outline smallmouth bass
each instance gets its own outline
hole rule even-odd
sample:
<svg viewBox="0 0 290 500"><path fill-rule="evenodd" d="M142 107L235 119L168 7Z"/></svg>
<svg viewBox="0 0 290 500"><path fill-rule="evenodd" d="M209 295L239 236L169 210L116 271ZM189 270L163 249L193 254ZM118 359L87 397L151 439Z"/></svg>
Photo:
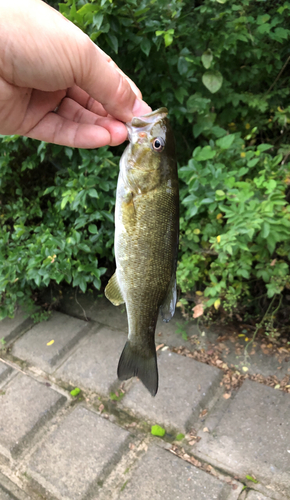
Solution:
<svg viewBox="0 0 290 500"><path fill-rule="evenodd" d="M126 124L130 141L121 158L117 190L115 213L115 247L116 269L105 290L106 297L115 305L126 304L129 329L128 338L120 358L118 368L118 378L122 381L137 375L154 397L158 389L158 374L155 341L155 331L159 309L164 321L169 321L174 314L176 302L176 272L179 226L179 203L178 180L174 138L167 115L167 108L161 108L151 113L140 117L134 117L131 122Z"/></svg>

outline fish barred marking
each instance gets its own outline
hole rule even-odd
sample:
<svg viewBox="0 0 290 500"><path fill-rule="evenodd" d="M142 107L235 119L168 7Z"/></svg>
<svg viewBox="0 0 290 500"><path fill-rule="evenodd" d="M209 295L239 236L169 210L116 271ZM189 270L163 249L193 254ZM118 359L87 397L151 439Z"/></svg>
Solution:
<svg viewBox="0 0 290 500"><path fill-rule="evenodd" d="M106 296L115 306L125 301L127 310L129 329L128 340L121 355L118 367L118 378L124 380L137 375L153 396L158 390L158 375L155 342L154 338L159 309L166 322L173 316L176 302L176 283L175 279L178 244L178 179L173 136L165 107L139 118L134 118L128 126L130 143L124 152L120 162L120 172L118 181L115 216L115 252L117 268L115 274L108 283L105 292Z"/></svg>

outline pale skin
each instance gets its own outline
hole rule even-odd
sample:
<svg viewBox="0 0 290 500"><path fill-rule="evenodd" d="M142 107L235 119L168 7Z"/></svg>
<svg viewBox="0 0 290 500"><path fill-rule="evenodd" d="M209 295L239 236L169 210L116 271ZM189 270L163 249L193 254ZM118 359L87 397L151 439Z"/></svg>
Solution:
<svg viewBox="0 0 290 500"><path fill-rule="evenodd" d="M0 135L17 134L52 143L80 148L95 148L107 145L114 146L122 143L127 137L127 130L124 123L131 120L133 116L140 116L150 112L151 108L142 100L141 92L131 80L117 67L113 61L80 30L56 11L40 0L0 0Z"/></svg>

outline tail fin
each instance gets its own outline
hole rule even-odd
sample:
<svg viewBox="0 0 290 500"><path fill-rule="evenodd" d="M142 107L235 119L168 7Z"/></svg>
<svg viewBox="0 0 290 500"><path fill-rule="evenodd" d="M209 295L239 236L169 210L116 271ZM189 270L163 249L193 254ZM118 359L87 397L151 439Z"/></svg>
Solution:
<svg viewBox="0 0 290 500"><path fill-rule="evenodd" d="M130 341L127 341L124 348L119 361L117 373L120 380L126 380L137 375L147 389L148 389L152 396L156 395L158 388L158 374L156 353L155 344L153 349L151 351L149 357L146 357L131 346Z"/></svg>

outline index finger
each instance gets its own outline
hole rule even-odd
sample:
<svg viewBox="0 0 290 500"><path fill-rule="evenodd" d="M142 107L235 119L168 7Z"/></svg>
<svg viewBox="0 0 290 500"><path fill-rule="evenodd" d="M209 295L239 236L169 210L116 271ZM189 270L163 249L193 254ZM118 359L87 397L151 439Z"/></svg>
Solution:
<svg viewBox="0 0 290 500"><path fill-rule="evenodd" d="M101 48L96 45L97 48L103 55L107 60L109 64L111 64L115 70L119 72L121 76L125 78L128 82L132 90L138 98L142 100L142 94L140 90L132 80L122 71L112 59L112 58L105 53Z"/></svg>
<svg viewBox="0 0 290 500"><path fill-rule="evenodd" d="M131 120L133 116L139 116L150 112L151 108L141 99L142 96L140 91L136 86L116 65L109 56L108 56L86 36L86 47L82 54L82 58L78 61L81 67L73 68L75 76L75 83L84 90L97 101L101 103L105 110L120 121L127 122Z"/></svg>

